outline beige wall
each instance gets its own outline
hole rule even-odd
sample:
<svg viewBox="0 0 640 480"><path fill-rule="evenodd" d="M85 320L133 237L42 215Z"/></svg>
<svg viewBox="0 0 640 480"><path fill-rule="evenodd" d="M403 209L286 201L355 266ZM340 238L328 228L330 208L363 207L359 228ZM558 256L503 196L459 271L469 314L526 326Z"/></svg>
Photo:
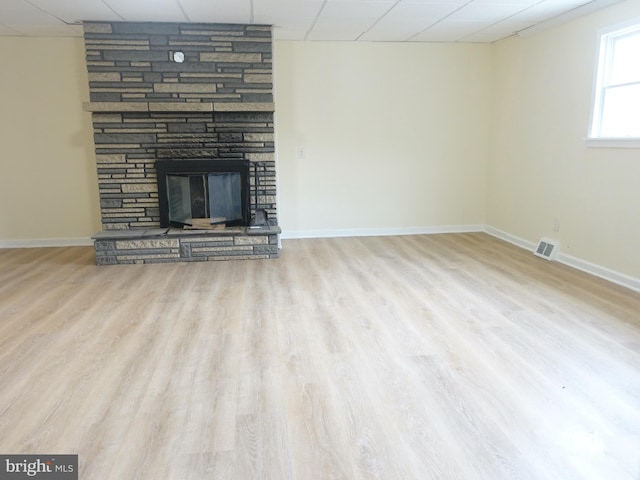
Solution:
<svg viewBox="0 0 640 480"><path fill-rule="evenodd" d="M0 37L0 54L3 64L0 80L0 241L68 238L86 238L100 230L96 175L90 115L82 110L82 102L88 100L88 88L82 39Z"/></svg>
<svg viewBox="0 0 640 480"><path fill-rule="evenodd" d="M489 165L488 224L512 235L534 242L543 236L560 239L561 252L636 278L640 278L640 185L640 154L638 149L587 148L585 142L588 126L595 65L598 29L640 15L640 3L630 1L526 38L514 38L496 44L494 54L494 110L492 145ZM560 221L559 233L552 230L554 218Z"/></svg>
<svg viewBox="0 0 640 480"><path fill-rule="evenodd" d="M275 54L275 91L277 106L276 128L280 193L280 224L288 235L356 230L390 230L414 227L481 224L485 222L485 180L488 149L488 123L491 77L490 65L491 47L486 45L277 42ZM297 147L305 147L306 159L297 158Z"/></svg>

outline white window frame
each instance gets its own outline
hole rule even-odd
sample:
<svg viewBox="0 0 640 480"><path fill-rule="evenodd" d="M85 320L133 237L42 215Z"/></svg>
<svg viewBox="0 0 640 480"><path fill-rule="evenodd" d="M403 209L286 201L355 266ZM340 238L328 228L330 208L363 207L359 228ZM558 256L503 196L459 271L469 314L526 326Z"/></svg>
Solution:
<svg viewBox="0 0 640 480"><path fill-rule="evenodd" d="M604 84L611 65L615 41L619 38L636 33L640 34L640 17L599 31L599 36L596 71L594 82L594 91L592 97L591 114L589 124L589 131L587 139L587 147L615 147L640 148L640 137L604 137L599 134L601 118L604 102L604 91L611 86Z"/></svg>

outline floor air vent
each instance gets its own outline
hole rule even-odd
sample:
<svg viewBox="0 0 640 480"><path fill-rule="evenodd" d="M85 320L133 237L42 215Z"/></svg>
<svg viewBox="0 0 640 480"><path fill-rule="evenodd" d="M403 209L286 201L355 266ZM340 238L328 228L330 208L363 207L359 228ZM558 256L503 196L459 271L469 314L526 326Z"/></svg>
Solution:
<svg viewBox="0 0 640 480"><path fill-rule="evenodd" d="M551 240L546 238L542 238L536 248L534 254L540 257L544 258L548 260L554 260L557 255L559 244L557 241Z"/></svg>

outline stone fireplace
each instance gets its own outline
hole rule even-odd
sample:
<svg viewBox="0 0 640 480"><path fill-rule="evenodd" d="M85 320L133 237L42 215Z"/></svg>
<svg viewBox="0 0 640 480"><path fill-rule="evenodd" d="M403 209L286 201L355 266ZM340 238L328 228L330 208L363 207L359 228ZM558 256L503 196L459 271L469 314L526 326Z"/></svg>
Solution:
<svg viewBox="0 0 640 480"><path fill-rule="evenodd" d="M84 32L90 99L83 107L92 114L103 232L94 235L97 264L146 263L277 257L279 228L277 219L272 77L272 35L270 26L254 25L175 23L85 22ZM173 207L176 218L213 218L216 229L197 229L187 221L166 221L167 191L163 188L168 180L175 191L188 190L195 199L187 216L187 206ZM239 198L230 202L225 212L212 203L201 211L197 199L202 189L203 201L212 202L210 191L214 187L228 196L237 191L238 185L243 188ZM159 184L158 170L169 164L178 167L167 181L165 171ZM202 171L204 165L211 165L212 172ZM197 170L190 178L187 171L190 167ZM263 221L255 222L257 214Z"/></svg>

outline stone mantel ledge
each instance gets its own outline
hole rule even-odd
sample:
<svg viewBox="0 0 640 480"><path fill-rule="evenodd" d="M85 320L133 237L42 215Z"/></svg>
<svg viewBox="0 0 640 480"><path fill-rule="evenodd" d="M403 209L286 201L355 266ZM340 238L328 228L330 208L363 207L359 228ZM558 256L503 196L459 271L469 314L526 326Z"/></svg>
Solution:
<svg viewBox="0 0 640 480"><path fill-rule="evenodd" d="M111 113L134 112L275 112L275 104L268 102L261 103L255 102L217 102L213 103L209 102L83 102L83 110L88 112Z"/></svg>

